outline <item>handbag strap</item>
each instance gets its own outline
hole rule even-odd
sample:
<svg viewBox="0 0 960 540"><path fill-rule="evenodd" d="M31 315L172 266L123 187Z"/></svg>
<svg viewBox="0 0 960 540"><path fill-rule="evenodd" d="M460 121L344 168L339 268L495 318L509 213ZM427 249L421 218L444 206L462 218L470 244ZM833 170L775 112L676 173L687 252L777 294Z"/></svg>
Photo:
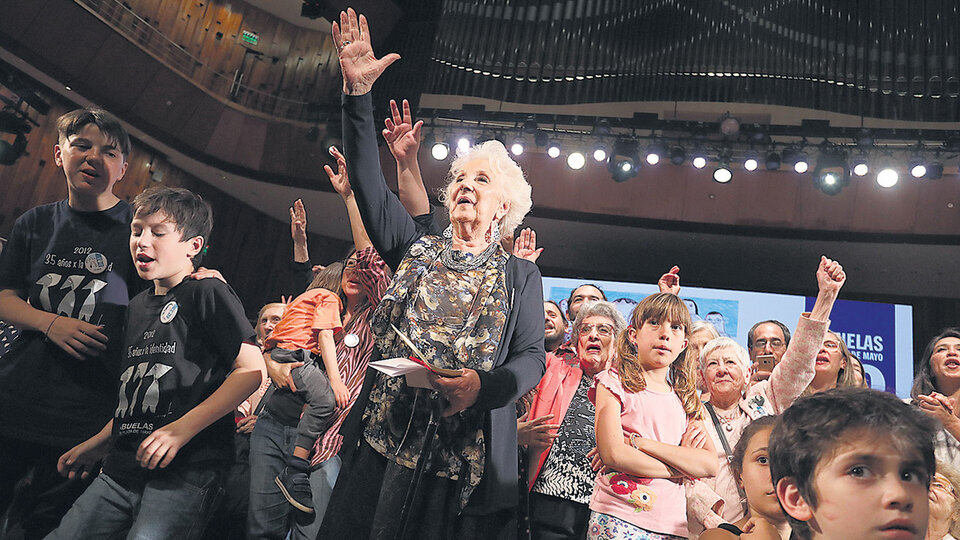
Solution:
<svg viewBox="0 0 960 540"><path fill-rule="evenodd" d="M714 408L710 402L704 403L704 404L704 405L711 418L723 448L727 456L728 464L733 458L733 453L723 430L718 416ZM741 499L744 511L748 513L748 509L745 492L742 486L738 482L737 487L738 493Z"/></svg>

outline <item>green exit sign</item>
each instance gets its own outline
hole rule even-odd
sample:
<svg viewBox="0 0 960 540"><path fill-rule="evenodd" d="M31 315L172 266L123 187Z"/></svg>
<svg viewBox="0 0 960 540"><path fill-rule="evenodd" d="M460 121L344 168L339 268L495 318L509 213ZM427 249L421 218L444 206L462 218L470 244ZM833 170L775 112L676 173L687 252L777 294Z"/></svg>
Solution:
<svg viewBox="0 0 960 540"><path fill-rule="evenodd" d="M253 45L257 45L259 41L259 37L257 33L246 30L243 30L241 36L242 41L249 44Z"/></svg>

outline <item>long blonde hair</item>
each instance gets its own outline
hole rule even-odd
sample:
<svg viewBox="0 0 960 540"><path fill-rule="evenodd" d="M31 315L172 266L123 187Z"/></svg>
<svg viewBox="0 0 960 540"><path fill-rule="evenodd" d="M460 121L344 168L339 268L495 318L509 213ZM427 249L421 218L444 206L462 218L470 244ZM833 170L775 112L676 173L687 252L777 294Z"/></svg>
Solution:
<svg viewBox="0 0 960 540"><path fill-rule="evenodd" d="M684 338L689 339L691 319L687 305L675 295L668 293L658 293L647 297L635 306L630 318L630 326L618 336L616 346L617 357L616 365L623 387L629 392L638 392L647 388L644 376L645 370L638 357L638 351L629 338L630 327L638 331L645 321L652 319L682 324L684 329ZM669 378L673 389L679 398L688 417L696 420L703 419L702 404L697 394L696 383L696 375L686 361L684 349L670 365Z"/></svg>

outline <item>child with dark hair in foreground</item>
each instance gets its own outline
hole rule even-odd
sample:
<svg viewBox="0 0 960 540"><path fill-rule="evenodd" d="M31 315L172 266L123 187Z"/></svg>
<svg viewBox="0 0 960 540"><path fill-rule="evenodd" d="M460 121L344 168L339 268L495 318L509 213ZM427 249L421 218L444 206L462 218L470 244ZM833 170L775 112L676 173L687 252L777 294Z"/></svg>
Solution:
<svg viewBox="0 0 960 540"><path fill-rule="evenodd" d="M49 538L108 538L129 531L129 538L198 538L222 492L222 480L233 455L233 410L260 385L263 361L238 297L228 285L216 279L184 280L194 271L212 227L211 209L200 197L184 189L157 187L143 192L134 201L129 246L138 274L154 286L133 298L129 305L120 376L119 399L114 418L96 435L61 456L58 466L65 476L86 476L105 455L103 471L79 498Z"/></svg>
<svg viewBox="0 0 960 540"><path fill-rule="evenodd" d="M890 394L859 388L840 388L802 398L784 412L771 433L770 446L771 474L778 498L797 537L803 539L889 539L920 540L924 538L928 517L928 488L935 469L933 442L937 426L928 416Z"/></svg>

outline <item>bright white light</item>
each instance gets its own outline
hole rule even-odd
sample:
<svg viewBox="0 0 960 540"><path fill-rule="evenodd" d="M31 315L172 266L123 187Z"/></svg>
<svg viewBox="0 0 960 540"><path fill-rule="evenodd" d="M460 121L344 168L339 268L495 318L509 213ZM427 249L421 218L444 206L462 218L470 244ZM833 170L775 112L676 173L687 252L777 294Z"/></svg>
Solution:
<svg viewBox="0 0 960 540"><path fill-rule="evenodd" d="M806 161L797 161L794 165L794 169L796 173L803 174L808 171L809 165Z"/></svg>
<svg viewBox="0 0 960 540"><path fill-rule="evenodd" d="M646 162L651 165L655 165L659 163L660 159L660 158L659 154L653 153L648 153L646 157Z"/></svg>
<svg viewBox="0 0 960 540"><path fill-rule="evenodd" d="M602 148L597 148L593 153L593 157L597 162L601 162L606 160L607 156L606 151Z"/></svg>
<svg viewBox="0 0 960 540"><path fill-rule="evenodd" d="M628 161L622 161L619 166L619 167L623 172L627 173L631 171L633 167L631 163Z"/></svg>
<svg viewBox="0 0 960 540"><path fill-rule="evenodd" d="M927 169L925 165L921 164L917 164L911 168L911 175L915 178L921 178L926 175Z"/></svg>
<svg viewBox="0 0 960 540"><path fill-rule="evenodd" d="M584 167L585 163L585 157L582 153L578 152L572 152L567 159L567 164L571 169L578 170Z"/></svg>
<svg viewBox="0 0 960 540"><path fill-rule="evenodd" d="M888 188L892 187L898 183L898 173L893 168L884 168L878 172L876 179L877 182L881 187Z"/></svg>
<svg viewBox="0 0 960 540"><path fill-rule="evenodd" d="M826 173L823 178L823 182L825 185L832 186L836 184L838 180L836 174L832 173Z"/></svg>
<svg viewBox="0 0 960 540"><path fill-rule="evenodd" d="M561 151L559 146L555 144L551 144L547 149L547 153L550 158L556 158L560 156Z"/></svg>
<svg viewBox="0 0 960 540"><path fill-rule="evenodd" d="M745 170L750 171L755 171L758 167L759 164L757 159L753 158L749 158L744 161L743 166Z"/></svg>
<svg viewBox="0 0 960 540"><path fill-rule="evenodd" d="M720 183L725 183L729 182L732 178L732 173L729 168L723 167L719 167L714 171L713 176L714 180Z"/></svg>
<svg viewBox="0 0 960 540"><path fill-rule="evenodd" d="M471 145L470 140L466 137L460 137L457 142L457 146L460 151L468 151Z"/></svg>
<svg viewBox="0 0 960 540"><path fill-rule="evenodd" d="M706 158L702 156L696 156L692 161L693 166L698 169L702 169L706 166L707 162Z"/></svg>
<svg viewBox="0 0 960 540"><path fill-rule="evenodd" d="M448 157L449 153L449 147L444 143L435 143L431 149L431 154L434 159L440 161L444 160Z"/></svg>
<svg viewBox="0 0 960 540"><path fill-rule="evenodd" d="M860 177L865 176L869 171L869 166L865 163L859 163L854 166L853 171L855 175Z"/></svg>
<svg viewBox="0 0 960 540"><path fill-rule="evenodd" d="M517 143L513 143L511 147L511 153L516 156L517 156L521 155L524 151L524 145L518 142Z"/></svg>

